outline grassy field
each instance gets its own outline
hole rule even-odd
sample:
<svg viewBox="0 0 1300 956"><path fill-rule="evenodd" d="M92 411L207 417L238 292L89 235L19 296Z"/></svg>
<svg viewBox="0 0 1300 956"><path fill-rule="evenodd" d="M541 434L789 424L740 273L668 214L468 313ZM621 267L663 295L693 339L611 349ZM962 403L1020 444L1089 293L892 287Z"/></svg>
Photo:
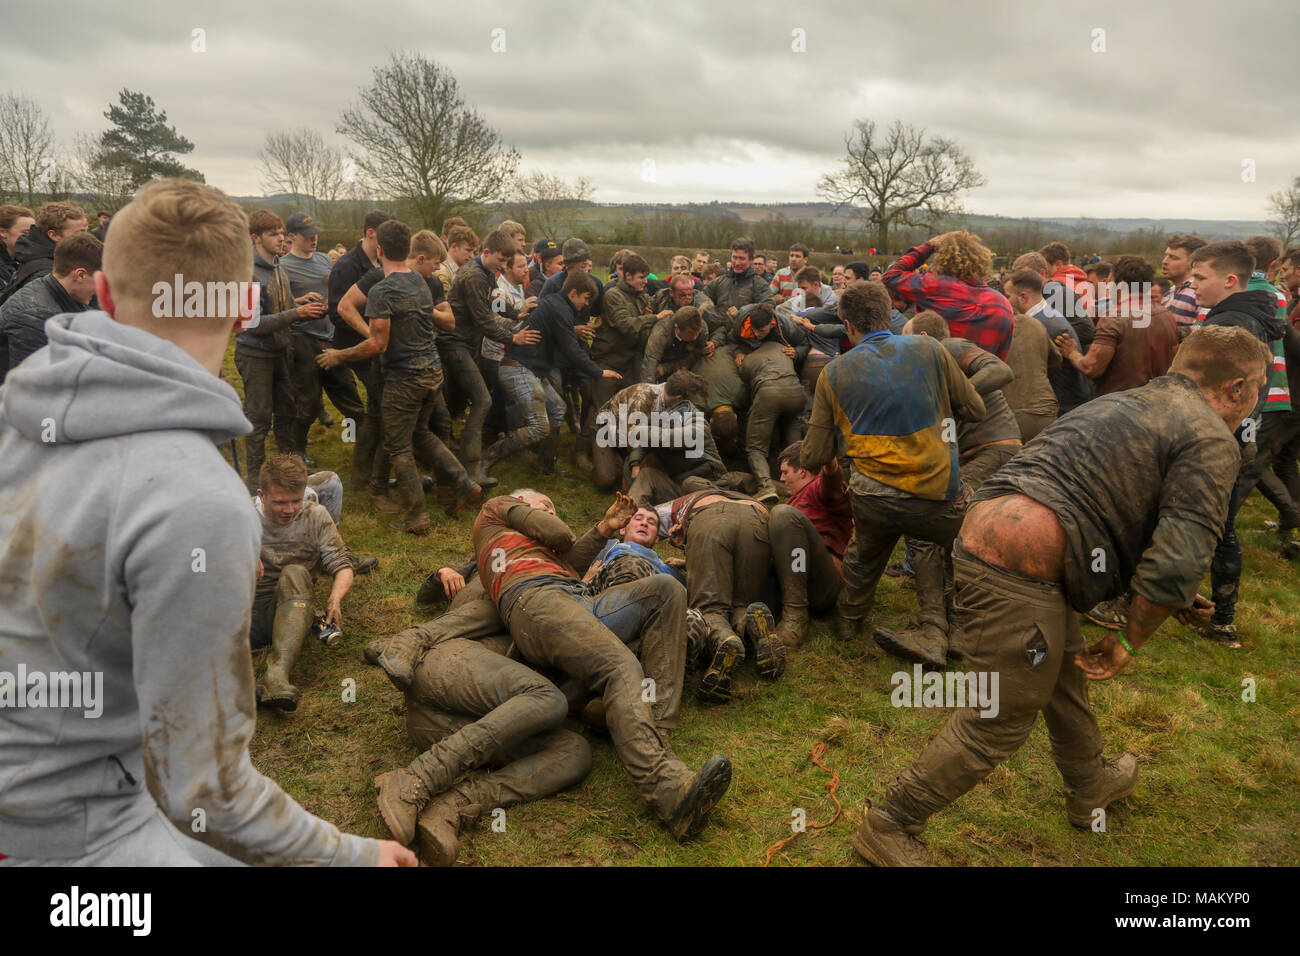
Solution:
<svg viewBox="0 0 1300 956"><path fill-rule="evenodd" d="M1061 786L1041 720L1025 746L981 785L931 822L927 840L935 862L953 865L1263 865L1300 863L1300 678L1297 674L1300 597L1296 567L1281 560L1263 523L1273 509L1253 495L1238 522L1247 557L1238 622L1247 648L1235 651L1212 646L1169 621L1125 673L1092 689L1108 752L1133 751L1141 763L1137 793L1109 810L1106 833L1075 830L1065 819ZM723 707L702 707L688 694L672 744L692 766L716 751L730 756L735 770L732 788L697 841L680 847L639 801L607 739L591 734L595 766L585 782L553 798L506 810L504 833L481 821L462 835L462 865L761 865L767 847L790 834L796 807L813 823L829 819L828 776L810 763L809 752L819 740L828 745L824 761L839 773L844 816L830 829L806 832L774 855L773 866L858 864L848 841L867 799L879 799L889 780L912 760L946 719L943 711L893 708L889 675L909 667L875 654L869 639L841 646L821 620L775 685L757 681L750 667L734 701ZM404 702L380 670L360 660L364 644L423 619L413 594L430 569L460 561L469 551L473 513L447 520L430 497L434 531L424 539L393 535L362 493L348 491L340 528L355 554L380 556L381 569L358 580L344 605L346 643L332 651L309 639L294 678L303 695L298 710L288 716L260 712L253 761L308 809L349 831L380 838L388 835L375 806L374 775L408 763L416 753L405 737ZM562 517L579 532L599 518L607 503L580 474L540 480L520 461L496 469L504 488L530 483L552 494ZM911 588L885 577L874 622L901 625L916 603ZM338 429L314 425L310 455L346 477L351 446L341 445ZM1242 702L1244 679L1255 681L1256 702ZM344 682L355 680L356 701L344 703ZM230 361L225 378L240 387ZM572 439L565 431L562 461Z"/></svg>

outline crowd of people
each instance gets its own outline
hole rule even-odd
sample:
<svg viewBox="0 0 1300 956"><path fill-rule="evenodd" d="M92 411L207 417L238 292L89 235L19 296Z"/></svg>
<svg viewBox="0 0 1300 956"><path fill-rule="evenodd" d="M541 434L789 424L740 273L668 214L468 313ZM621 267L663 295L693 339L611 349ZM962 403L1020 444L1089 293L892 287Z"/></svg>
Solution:
<svg viewBox="0 0 1300 956"><path fill-rule="evenodd" d="M102 721L2 710L0 861L370 863L454 863L462 829L493 809L547 797L582 780L592 764L589 737L565 726L570 717L610 741L641 799L679 842L697 835L731 784L731 760L717 753L693 769L675 755L670 738L685 696L724 706L746 661L763 680L779 681L820 615L836 638L925 667L1000 674L1001 704L993 716L962 707L865 813L852 845L874 865L925 864L924 824L1019 749L1042 712L1076 827L1137 787L1137 759L1105 756L1086 681L1117 675L1170 615L1220 647L1243 649L1235 618L1242 559L1235 515L1255 485L1277 507L1281 553L1300 558L1300 411L1290 400L1300 369L1300 252L1263 235L1232 242L1171 235L1160 269L1132 254L1079 267L1061 241L1024 254L995 274L991 252L970 232L945 232L904 252L883 270L857 260L823 274L800 242L776 270L739 236L723 269L706 252L674 257L662 279L635 249L618 251L603 282L581 237L532 237L510 220L481 237L460 217L423 230L374 210L352 249L317 250L321 228L308 213L245 212L213 187L171 179L149 184L94 237L75 203L0 208L0 481L5 487L0 669L104 671L109 689ZM442 613L364 648L404 697L414 760L374 781L391 842L351 837L301 809L248 760L256 708L296 709L292 671L309 636L334 647L353 578L379 564L353 555L339 532L345 479L398 535L421 536L474 508L472 554L430 572L413 600ZM612 500L595 526L574 531L546 492L566 427L574 436L569 465ZM884 574L913 579L917 614L905 628L872 626L875 592ZM237 309L159 310L157 288L172 282L236 288ZM350 475L318 469L310 445L317 420L351 448ZM501 489L492 472L504 461L526 461L537 487ZM232 331L242 399L218 377ZM215 444L244 436L242 476L223 462ZM1081 615L1110 630L1087 648ZM270 647L256 680L249 648Z"/></svg>

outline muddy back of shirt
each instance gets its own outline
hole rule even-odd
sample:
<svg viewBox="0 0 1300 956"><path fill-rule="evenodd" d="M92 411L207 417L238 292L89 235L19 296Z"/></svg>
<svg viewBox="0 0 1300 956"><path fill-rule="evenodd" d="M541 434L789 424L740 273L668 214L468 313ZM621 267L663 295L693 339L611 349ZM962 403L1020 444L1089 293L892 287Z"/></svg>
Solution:
<svg viewBox="0 0 1300 956"><path fill-rule="evenodd" d="M388 347L381 357L384 370L440 370L441 366L434 339L433 298L428 285L418 272L393 273L375 284L367 294L366 319L387 318L390 322Z"/></svg>

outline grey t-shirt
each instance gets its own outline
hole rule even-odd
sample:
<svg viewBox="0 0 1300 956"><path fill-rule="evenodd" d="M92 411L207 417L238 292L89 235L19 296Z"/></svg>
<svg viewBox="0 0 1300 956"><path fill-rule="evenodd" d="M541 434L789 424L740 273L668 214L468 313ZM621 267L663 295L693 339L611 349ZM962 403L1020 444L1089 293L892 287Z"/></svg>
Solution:
<svg viewBox="0 0 1300 956"><path fill-rule="evenodd" d="M368 292L365 319L385 318L390 320L389 343L381 358L384 370L432 370L441 368L439 355L435 345L433 314L434 302L429 286L417 271L392 273L378 282Z"/></svg>
<svg viewBox="0 0 1300 956"><path fill-rule="evenodd" d="M279 264L289 277L293 297L296 299L310 292L316 292L322 297L322 301L328 301L328 278L332 265L328 255L316 251L308 258L299 257L291 251L279 258ZM292 329L293 333L306 335L330 342L333 337L333 324L327 315L318 319L294 323Z"/></svg>

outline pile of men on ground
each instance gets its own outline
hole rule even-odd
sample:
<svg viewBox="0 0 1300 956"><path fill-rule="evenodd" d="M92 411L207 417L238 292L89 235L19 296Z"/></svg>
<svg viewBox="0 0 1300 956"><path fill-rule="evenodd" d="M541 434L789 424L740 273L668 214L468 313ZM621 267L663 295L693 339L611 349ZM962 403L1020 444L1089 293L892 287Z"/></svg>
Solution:
<svg viewBox="0 0 1300 956"><path fill-rule="evenodd" d="M720 753L693 769L675 755L670 738L685 697L725 706L747 661L769 682L797 663L813 616L826 616L834 637L937 670L951 663L1001 676L996 716L961 707L864 814L852 846L874 865L925 863L924 824L1017 751L1043 712L1073 825L1136 788L1136 758L1105 756L1086 683L1118 674L1170 614L1213 643L1242 648L1234 620L1243 557L1233 526L1242 501L1257 484L1277 509L1283 554L1300 552L1300 413L1290 402L1300 368L1300 253L1264 236L1210 243L1198 236L1170 236L1161 271L1134 255L1079 270L1060 241L1021 256L993 280L991 253L969 232L938 234L880 269L854 261L825 278L799 243L774 276L756 267L753 242L735 239L727 268L678 255L661 281L636 251L619 251L603 284L582 238L536 240L508 221L480 239L463 219L421 231L376 210L353 248L332 258L316 250L320 228L307 214L245 213L215 188L171 179L146 185L96 239L75 204L0 208L5 286L1 307L0 482L4 487L0 670L104 672L104 715L0 709L0 862L415 864L452 864L466 828L489 812L575 786L592 767L591 739L608 739L641 800L679 842L696 836L730 785L732 762ZM352 580L378 563L354 557L339 532L344 480L311 462L310 429L319 419L351 444L351 481L399 535L429 533L431 496L451 517L473 508L473 550L458 567L433 567L414 601L448 609L364 649L404 696L414 760L374 781L391 841L361 840L305 812L250 764L256 708L296 709L292 671L310 634L332 647ZM547 493L563 428L574 433L573 466L613 499L594 527L572 529ZM884 574L914 580L917 617L905 628L872 627L875 591ZM538 487L498 488L492 470L505 460L525 461ZM189 285L239 289L227 311L189 302ZM231 335L244 398L218 377ZM216 447L243 435L243 482ZM1111 630L1086 648L1080 614ZM254 680L250 647L269 646L263 673ZM329 576L329 598L317 608L316 579ZM1212 596L1196 593L1208 567Z"/></svg>

